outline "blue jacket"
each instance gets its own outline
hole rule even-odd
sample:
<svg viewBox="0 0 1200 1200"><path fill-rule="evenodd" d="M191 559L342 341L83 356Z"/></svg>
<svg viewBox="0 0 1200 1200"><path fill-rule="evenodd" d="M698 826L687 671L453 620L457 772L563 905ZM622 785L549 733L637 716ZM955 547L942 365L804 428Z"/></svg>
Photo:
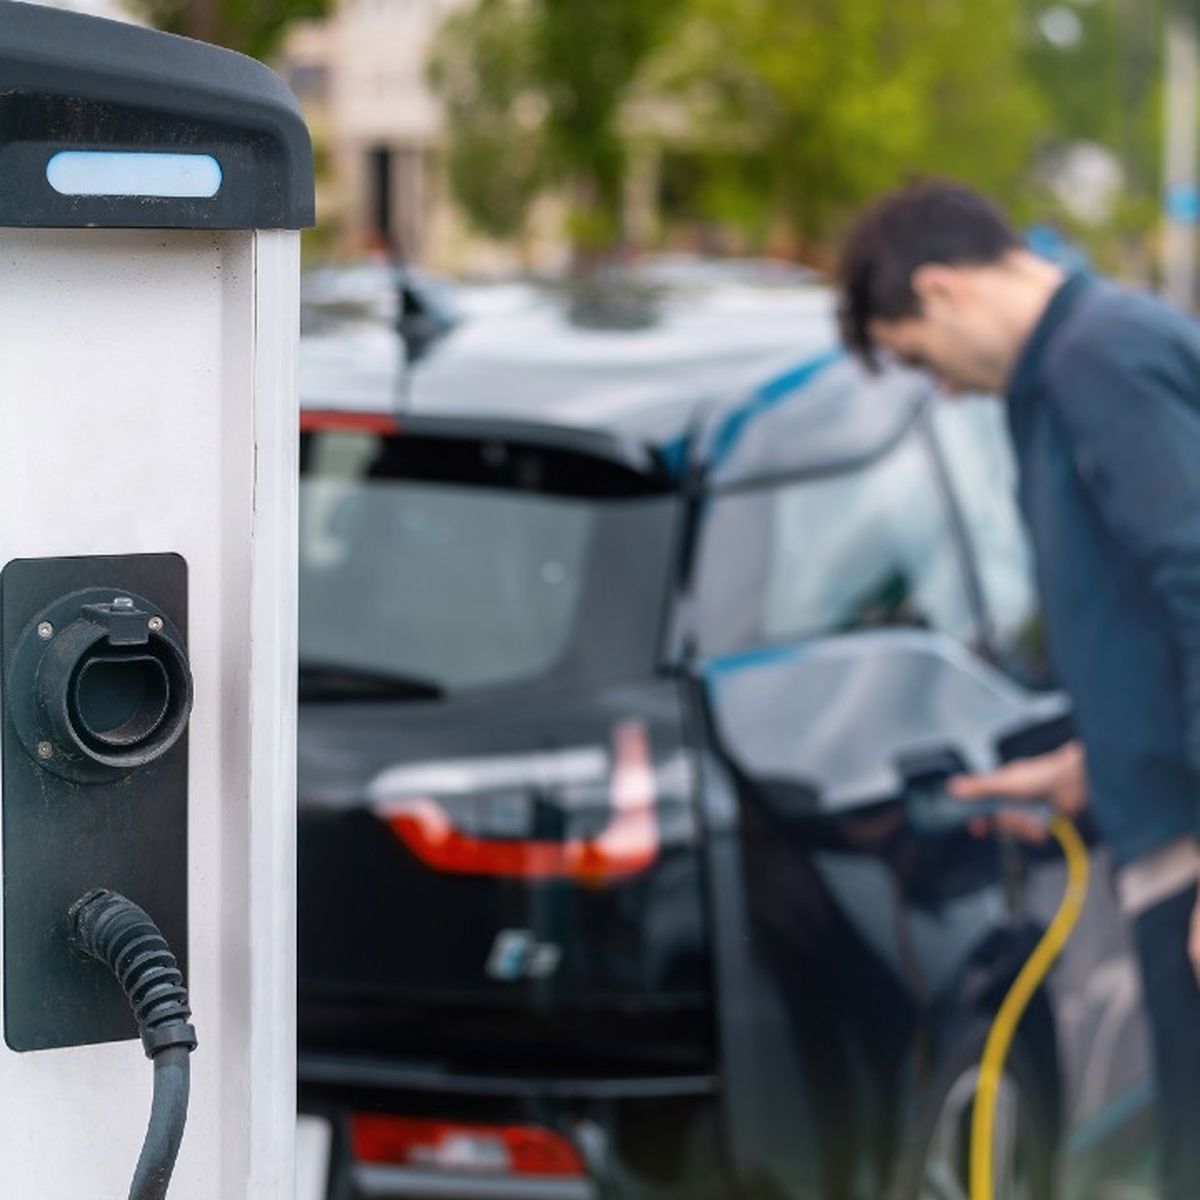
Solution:
<svg viewBox="0 0 1200 1200"><path fill-rule="evenodd" d="M1181 313L1151 298L1084 275L1074 275L1057 292L1024 351L1010 385L1008 412L1020 470L1020 503L1032 535L1051 662L1074 705L1076 728L1086 747L1094 813L1118 863L1128 862L1185 833L1200 832L1200 328Z"/></svg>

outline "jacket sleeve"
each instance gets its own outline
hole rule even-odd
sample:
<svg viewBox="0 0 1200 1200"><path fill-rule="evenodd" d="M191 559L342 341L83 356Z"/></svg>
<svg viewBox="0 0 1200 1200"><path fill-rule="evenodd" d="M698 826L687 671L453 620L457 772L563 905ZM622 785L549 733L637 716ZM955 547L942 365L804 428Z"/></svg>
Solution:
<svg viewBox="0 0 1200 1200"><path fill-rule="evenodd" d="M1178 656L1185 709L1185 747L1191 767L1200 774L1200 336L1193 351L1189 335L1177 330L1136 329L1062 356L1047 398L1061 423L1083 486L1092 498L1103 523L1136 564L1160 605Z"/></svg>

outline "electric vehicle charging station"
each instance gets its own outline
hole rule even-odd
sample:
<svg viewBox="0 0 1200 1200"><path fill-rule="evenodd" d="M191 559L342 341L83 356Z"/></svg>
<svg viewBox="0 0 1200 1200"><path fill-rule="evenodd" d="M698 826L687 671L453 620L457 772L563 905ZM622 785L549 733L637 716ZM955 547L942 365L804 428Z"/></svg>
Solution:
<svg viewBox="0 0 1200 1200"><path fill-rule="evenodd" d="M298 334L299 230L313 223L312 147L292 94L266 67L236 54L141 28L0 0L0 445L0 604L3 995L0 1053L0 1195L38 1200L125 1196L145 1132L162 1049L191 1067L191 1110L168 1194L175 1200L290 1197L294 1190L294 823L296 350ZM96 889L116 891L144 909L174 952L180 972L134 916L124 926L132 951L118 945ZM83 952L99 941L118 972Z"/></svg>

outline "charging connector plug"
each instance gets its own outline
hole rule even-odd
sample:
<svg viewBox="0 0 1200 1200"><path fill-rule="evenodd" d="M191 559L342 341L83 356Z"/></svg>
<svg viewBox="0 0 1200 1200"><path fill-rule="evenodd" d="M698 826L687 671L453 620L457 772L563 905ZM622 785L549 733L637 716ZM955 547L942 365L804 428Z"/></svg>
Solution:
<svg viewBox="0 0 1200 1200"><path fill-rule="evenodd" d="M907 798L908 825L918 834L930 836L949 834L964 828L972 821L982 818L993 818L1004 812L1020 812L1041 821L1048 827L1057 813L1047 801L1018 801L1009 797L991 796L963 800L949 794L943 785L911 786Z"/></svg>

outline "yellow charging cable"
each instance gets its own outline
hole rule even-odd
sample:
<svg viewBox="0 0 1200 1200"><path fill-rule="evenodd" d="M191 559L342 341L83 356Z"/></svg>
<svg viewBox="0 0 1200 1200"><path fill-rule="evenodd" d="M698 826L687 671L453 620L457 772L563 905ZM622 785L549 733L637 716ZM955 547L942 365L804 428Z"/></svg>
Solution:
<svg viewBox="0 0 1200 1200"><path fill-rule="evenodd" d="M997 1098L1006 1063L1019 1023L1029 1004L1064 949L1078 922L1086 899L1090 870L1087 847L1068 818L1058 816L1051 821L1047 829L1061 847L1067 863L1067 882L1059 909L1048 929L1023 967L1001 1006L989 1032L981 1060L972 1121L970 1159L970 1200L993 1200L994 1180L994 1148Z"/></svg>

